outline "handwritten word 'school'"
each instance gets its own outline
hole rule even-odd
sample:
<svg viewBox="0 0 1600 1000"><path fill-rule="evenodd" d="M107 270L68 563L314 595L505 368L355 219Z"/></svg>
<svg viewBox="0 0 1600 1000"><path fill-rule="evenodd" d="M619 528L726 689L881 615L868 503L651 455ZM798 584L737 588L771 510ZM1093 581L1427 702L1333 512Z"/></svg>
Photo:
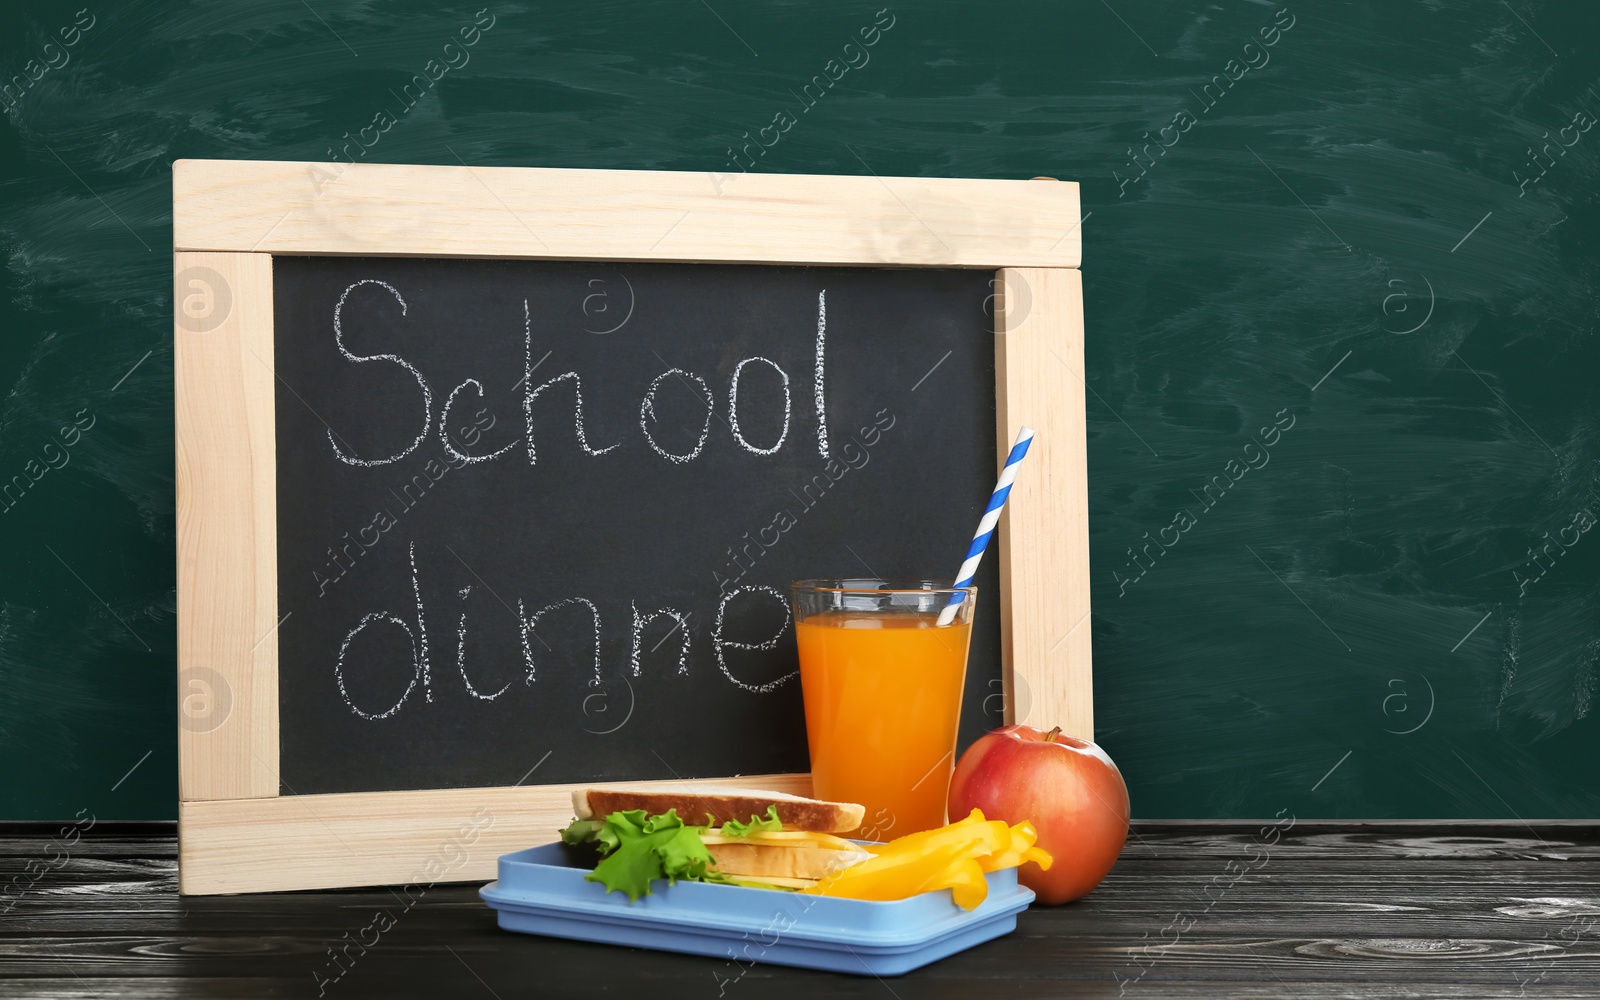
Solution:
<svg viewBox="0 0 1600 1000"><path fill-rule="evenodd" d="M448 457L469 465L499 460L513 450L515 441L490 453L476 456L462 453L449 435L451 412L461 394L469 389L482 400L484 389L480 380L469 378L452 388L435 414L435 389L419 369L406 359L394 353L354 354L344 343L343 322L345 309L375 302L373 292L379 290L398 303L403 318L409 309L401 291L379 279L363 279L347 287L335 307L333 321L334 342L339 353L351 363L396 365L417 382L415 436L388 455L368 456L354 454L329 427L327 440L338 460L354 467L377 467L395 463L414 453L430 435L436 435ZM702 375L674 367L658 374L645 391L640 404L638 425L643 439L658 456L675 464L685 464L701 456L712 434L712 418L719 408L716 394ZM793 406L790 375L776 362L758 355L736 363L726 394L727 424L735 446L754 456L771 456L791 440L790 429ZM538 383L534 382L533 324L526 299L523 304L525 360L522 406L526 423L525 452L529 465L537 464L534 409L541 397L571 383L574 410L573 429L582 452L598 458L622 446L621 441L598 447L590 442L585 426L581 375L571 370ZM752 442L740 428L740 408L763 401L740 397L741 381L751 363L759 363L778 375L782 398L765 401L781 411L781 429L771 442ZM703 399L706 411L696 444L687 450L673 451L658 441L655 432L657 396L666 391L682 391L686 387ZM821 458L829 459L825 383L826 289L818 294L818 319L812 357L814 372L813 397L818 430L817 447ZM352 294L371 286L353 301Z"/></svg>

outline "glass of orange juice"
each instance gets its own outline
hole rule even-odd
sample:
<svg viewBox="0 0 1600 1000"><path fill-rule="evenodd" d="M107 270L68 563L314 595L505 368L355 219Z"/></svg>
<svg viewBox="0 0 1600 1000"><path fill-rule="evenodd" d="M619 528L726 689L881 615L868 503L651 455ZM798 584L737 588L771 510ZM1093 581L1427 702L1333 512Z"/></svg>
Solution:
<svg viewBox="0 0 1600 1000"><path fill-rule="evenodd" d="M976 592L976 587L954 588L945 582L920 580L837 579L796 581L791 587L814 795L825 800L861 803L866 808L864 823L853 835L861 839L886 841L902 835L938 827L946 822L946 800L953 767ZM940 613L957 598L955 616L944 626L938 624Z"/></svg>

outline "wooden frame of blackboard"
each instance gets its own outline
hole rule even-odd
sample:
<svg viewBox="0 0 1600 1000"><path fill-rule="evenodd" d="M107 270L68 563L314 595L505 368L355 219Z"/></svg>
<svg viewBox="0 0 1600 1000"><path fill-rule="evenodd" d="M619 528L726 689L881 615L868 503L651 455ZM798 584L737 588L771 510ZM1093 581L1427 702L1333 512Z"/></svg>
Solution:
<svg viewBox="0 0 1600 1000"><path fill-rule="evenodd" d="M1007 720L1058 726L1089 738L1093 721L1089 597L1079 187L1071 182L675 172L190 160L174 163L175 413L177 459L180 892L200 894L492 878L497 855L546 840L570 818L570 784L304 795L279 793L273 254L393 256L978 268L996 271L996 423L1000 456L1024 422L1039 435L999 529L1002 653ZM808 794L809 774L738 776L743 785Z"/></svg>

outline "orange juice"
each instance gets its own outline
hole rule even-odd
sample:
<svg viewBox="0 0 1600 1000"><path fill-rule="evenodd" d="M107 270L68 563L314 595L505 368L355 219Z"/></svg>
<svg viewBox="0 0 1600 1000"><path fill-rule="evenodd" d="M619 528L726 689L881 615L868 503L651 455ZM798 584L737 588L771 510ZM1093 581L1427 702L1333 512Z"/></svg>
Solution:
<svg viewBox="0 0 1600 1000"><path fill-rule="evenodd" d="M809 616L795 623L814 793L820 799L860 803L866 807L864 824L855 837L880 841L940 826L946 822L946 798L952 771L971 627L970 620L936 628L936 613L877 614L842 611Z"/></svg>

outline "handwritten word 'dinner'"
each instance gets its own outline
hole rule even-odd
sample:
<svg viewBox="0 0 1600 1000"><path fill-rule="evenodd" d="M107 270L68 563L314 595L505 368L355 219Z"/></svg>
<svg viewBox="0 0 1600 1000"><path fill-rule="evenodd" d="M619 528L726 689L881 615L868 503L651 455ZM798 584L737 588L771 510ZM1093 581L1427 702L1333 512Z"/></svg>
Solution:
<svg viewBox="0 0 1600 1000"><path fill-rule="evenodd" d="M352 295L367 286L380 290L398 304L403 318L409 309L403 294L391 284L377 279L363 279L347 287L335 306L333 320L334 344L341 355L351 363L395 365L415 379L418 416L415 437L387 456L366 457L350 452L331 428L327 429L327 440L338 460L356 467L379 467L397 462L412 454L431 436L436 434L447 456L466 465L498 460L513 450L515 440L486 455L462 454L448 434L452 409L461 395L469 390L481 400L485 389L477 379L465 379L447 394L435 417L437 396L431 383L413 363L394 353L354 354L345 344L343 325L345 308L354 306ZM702 454L712 434L712 418L719 409L718 399L705 378L691 371L670 367L652 380L641 400L638 426L645 441L656 454L674 464L686 464ZM734 368L726 393L727 425L736 447L753 456L772 456L789 441L793 403L790 374L770 358L756 356L740 360ZM525 359L522 406L526 422L525 451L529 465L537 464L534 408L542 396L555 397L570 381L574 408L573 429L582 452L597 458L621 447L621 441L597 448L590 442L585 427L581 374L571 370L536 384L532 318L528 301L523 301ZM706 410L694 447L675 451L663 445L652 428L656 425L658 398L669 391L681 393L686 390L700 397ZM741 410L760 400L740 399L741 383L764 369L778 380L782 398L768 400L766 404L780 403L782 428L771 442L752 441L740 426ZM817 425L817 448L822 458L829 458L825 384L826 289L818 293L817 327L813 348L813 395ZM372 291L362 291L359 302L372 303Z"/></svg>
<svg viewBox="0 0 1600 1000"><path fill-rule="evenodd" d="M392 717L402 709L420 685L425 702L432 702L433 673L423 589L417 565L416 542L410 543L409 554L416 617L412 620L386 610L368 613L348 632L338 650L333 673L341 698L355 715L372 722ZM794 677L797 670L766 682L747 681L736 676L727 659L728 650L765 651L776 649L790 629L791 619L787 598L777 589L764 584L749 584L731 589L718 598L709 642L720 671L729 682L752 693L768 693ZM399 629L411 650L409 663L401 662L412 673L397 700L390 707L362 707L347 685L345 663L366 631L384 628ZM587 615L593 655L592 687L603 684L601 655L603 626L600 608L585 596L571 596L532 609L519 598L516 602L517 631L524 660L523 686L531 686L538 678L535 643L549 649L535 631L546 615L567 614ZM633 677L641 677L640 651L644 629L661 617L677 623L674 630L681 635L676 673L686 675L692 637L684 624L691 613L679 608L657 608L641 611L636 602L629 602ZM765 604L775 620L781 613L783 624L768 637L750 641L727 637L726 612L742 598L744 604L755 601ZM481 690L470 678L466 656L468 632L466 614L462 611L457 625L456 670L466 692L474 699L491 702L506 694L516 682L516 677L494 690ZM473 588L467 586L458 595L465 602Z"/></svg>

